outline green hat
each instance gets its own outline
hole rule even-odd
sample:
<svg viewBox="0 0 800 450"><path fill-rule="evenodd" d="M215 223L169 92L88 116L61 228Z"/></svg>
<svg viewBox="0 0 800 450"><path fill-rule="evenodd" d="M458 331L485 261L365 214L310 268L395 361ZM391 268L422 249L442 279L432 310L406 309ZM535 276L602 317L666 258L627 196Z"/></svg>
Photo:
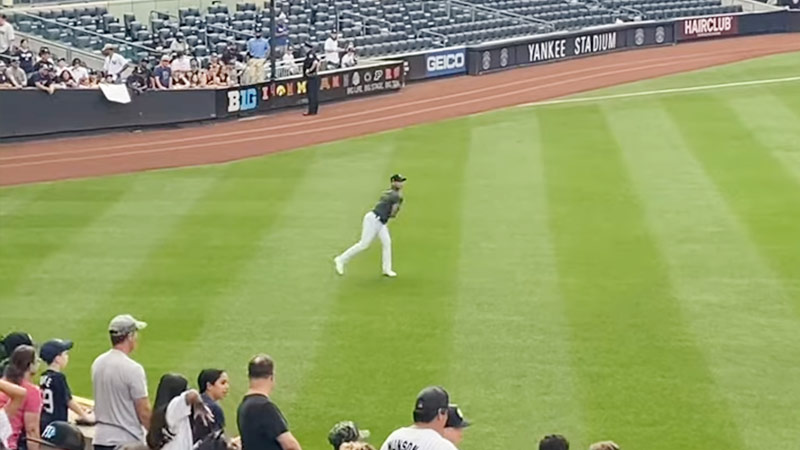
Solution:
<svg viewBox="0 0 800 450"><path fill-rule="evenodd" d="M328 437L329 442L333 446L334 450L338 450L341 444L348 442L355 442L363 440L369 437L370 434L368 430L360 430L354 422L350 421L341 421L334 425L330 431Z"/></svg>

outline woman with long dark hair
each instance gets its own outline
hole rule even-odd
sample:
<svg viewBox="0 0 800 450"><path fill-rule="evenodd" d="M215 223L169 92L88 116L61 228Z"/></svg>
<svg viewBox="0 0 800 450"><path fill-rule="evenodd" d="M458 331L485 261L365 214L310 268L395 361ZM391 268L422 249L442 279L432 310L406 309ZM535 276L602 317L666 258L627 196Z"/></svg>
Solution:
<svg viewBox="0 0 800 450"><path fill-rule="evenodd" d="M195 443L213 432L224 429L225 425L225 416L219 402L227 396L229 389L229 376L224 370L218 369L205 369L200 372L197 379L199 391L205 404L214 416L206 425L201 423L195 423L193 428Z"/></svg>
<svg viewBox="0 0 800 450"><path fill-rule="evenodd" d="M22 387L26 392L24 400L12 414L8 414L8 419L11 429L11 433L5 441L5 446L11 450L25 449L32 450L39 450L39 445L32 441L28 441L27 437L38 439L40 434L40 416L42 408L42 399L39 387L32 383L32 379L38 367L35 348L28 345L21 345L15 349L9 359L9 364L4 371L4 380ZM5 407L13 402L5 393L0 393L0 407Z"/></svg>
<svg viewBox="0 0 800 450"><path fill-rule="evenodd" d="M192 450L193 442L191 419L193 414L201 422L210 420L213 416L205 405L199 393L195 390L188 390L188 381L182 375L174 374L165 374L161 379L158 386L150 427L147 436L147 444L153 450Z"/></svg>

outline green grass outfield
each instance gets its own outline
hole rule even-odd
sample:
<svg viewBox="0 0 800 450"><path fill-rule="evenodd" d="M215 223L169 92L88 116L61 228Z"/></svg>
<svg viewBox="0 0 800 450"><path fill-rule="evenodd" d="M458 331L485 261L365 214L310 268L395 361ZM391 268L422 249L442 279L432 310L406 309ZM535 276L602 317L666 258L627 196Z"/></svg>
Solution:
<svg viewBox="0 0 800 450"><path fill-rule="evenodd" d="M223 367L233 374L233 394L224 402L230 425L245 384L245 363L257 351L277 358L278 388L274 395L306 449L327 449L326 432L336 420L353 419L372 431L378 445L391 429L409 422L414 395L426 384L443 383L473 422L462 448L532 449L543 433L564 433L578 450L595 440L614 439L626 449L795 449L800 407L800 81L691 93L512 109L396 131L232 164L0 189L0 332L26 328L39 341L58 336L77 341L68 373L76 394L90 395L88 365L107 345L106 323L115 313L130 312L150 323L136 357L146 366L152 389L162 373L173 370L193 377L204 366ZM396 170L409 176L403 210L392 226L398 279L380 278L378 244L352 262L344 279L334 274L331 258L356 240L362 217ZM607 90L614 93L799 75L800 61L794 53Z"/></svg>

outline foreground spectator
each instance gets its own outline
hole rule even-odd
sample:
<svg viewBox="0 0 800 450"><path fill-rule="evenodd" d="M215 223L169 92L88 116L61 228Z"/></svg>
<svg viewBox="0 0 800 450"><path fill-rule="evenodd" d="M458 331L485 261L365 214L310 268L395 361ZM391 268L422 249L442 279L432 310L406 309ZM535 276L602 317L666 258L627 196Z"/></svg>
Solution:
<svg viewBox="0 0 800 450"><path fill-rule="evenodd" d="M346 53L342 58L341 64L343 68L348 68L357 66L357 61L355 48L351 43L347 49Z"/></svg>
<svg viewBox="0 0 800 450"><path fill-rule="evenodd" d="M127 79L126 82L128 87L135 92L140 94L151 87L152 74L148 67L148 62L142 58Z"/></svg>
<svg viewBox="0 0 800 450"><path fill-rule="evenodd" d="M326 68L329 70L335 69L340 67L340 50L338 40L338 32L332 31L324 44L324 57L326 64Z"/></svg>
<svg viewBox="0 0 800 450"><path fill-rule="evenodd" d="M84 83L88 79L89 75L88 69L84 66L82 61L78 58L74 58L71 66L69 69L71 73L73 78L79 85Z"/></svg>
<svg viewBox="0 0 800 450"><path fill-rule="evenodd" d="M39 436L40 415L42 407L41 393L38 387L31 382L37 369L36 349L29 345L20 345L14 350L9 359L9 363L4 372L4 380L18 385L24 388L26 392L25 399L15 414L8 417L11 427L11 433L6 442L6 447L11 450L23 449L34 450L39 450L39 446L34 442L28 442L28 437L35 438ZM4 406L9 400L7 396L0 394L0 405Z"/></svg>
<svg viewBox="0 0 800 450"><path fill-rule="evenodd" d="M448 419L449 395L443 388L438 386L425 388L418 395L413 413L414 425L398 429L391 433L383 444L381 450L417 449L422 450L456 450L456 446L442 436Z"/></svg>
<svg viewBox="0 0 800 450"><path fill-rule="evenodd" d="M539 450L569 450L569 442L564 436L560 435L547 435L540 440L539 445Z"/></svg>
<svg viewBox="0 0 800 450"><path fill-rule="evenodd" d="M345 444L360 443L369 436L369 432L365 430L361 431L353 421L343 421L334 425L330 431L328 437L329 443L333 446L333 450L342 450Z"/></svg>
<svg viewBox="0 0 800 450"><path fill-rule="evenodd" d="M59 87L66 88L74 88L78 87L78 83L74 79L70 71L65 69L61 73L60 75L55 78L55 82Z"/></svg>
<svg viewBox="0 0 800 450"><path fill-rule="evenodd" d="M463 439L463 431L471 424L464 417L460 409L457 405L450 405L448 408L448 416L443 435L444 437L456 446L460 445Z"/></svg>
<svg viewBox="0 0 800 450"><path fill-rule="evenodd" d="M105 44L102 50L102 53L105 57L103 68L103 71L108 79L115 83L121 82L121 76L128 65L128 60L116 52L116 47L112 44Z"/></svg>
<svg viewBox="0 0 800 450"><path fill-rule="evenodd" d="M165 55L161 57L160 65L155 68L153 72L153 84L155 89L168 89L171 87L172 77L172 70L170 66L170 59L168 55Z"/></svg>
<svg viewBox="0 0 800 450"><path fill-rule="evenodd" d="M12 427L10 422L10 418L16 415L25 400L27 391L23 387L4 379L0 379L0 449L7 448L9 440L12 434Z"/></svg>
<svg viewBox="0 0 800 450"><path fill-rule="evenodd" d="M31 75L28 80L28 87L35 87L51 95L54 94L56 88L54 83L54 79L51 73L51 66L44 64L39 67L38 71Z"/></svg>
<svg viewBox="0 0 800 450"><path fill-rule="evenodd" d="M198 420L206 424L211 417L211 413L205 405L199 393L194 390L188 390L188 381L183 376L176 374L165 374L161 379L158 385L154 408L147 438L147 444L151 450L192 450L194 441L192 435L191 418L193 413Z"/></svg>
<svg viewBox="0 0 800 450"><path fill-rule="evenodd" d="M15 38L15 34L13 26L7 21L7 15L0 13L0 55L7 57L11 56L11 50L14 46Z"/></svg>
<svg viewBox="0 0 800 450"><path fill-rule="evenodd" d="M28 333L22 332L12 332L3 338L1 342L2 346L0 350L2 354L0 357L0 377L8 365L10 357L16 348L23 345L33 346L33 339Z"/></svg>
<svg viewBox="0 0 800 450"><path fill-rule="evenodd" d="M218 403L228 395L229 389L229 376L225 371L218 369L204 369L198 376L198 387L203 401L214 417L205 424L196 422L193 431L195 442L199 441L212 432L224 429L226 422L224 412Z"/></svg>
<svg viewBox="0 0 800 450"><path fill-rule="evenodd" d="M12 83L8 77L7 71L7 67L4 61L0 58L0 88L9 88L13 87Z"/></svg>
<svg viewBox="0 0 800 450"><path fill-rule="evenodd" d="M15 55L15 56L19 58L20 66L25 72L27 74L34 72L34 54L31 50L29 46L29 41L26 39L22 39Z"/></svg>
<svg viewBox="0 0 800 450"><path fill-rule="evenodd" d="M40 424L40 428L44 430L49 424L55 421L68 421L68 410L74 411L82 422L89 423L93 421L91 415L72 398L71 390L63 371L67 367L69 360L69 351L73 346L73 342L55 339L44 343L40 350L40 357L48 366L47 370L41 376L39 385L42 392L43 401Z"/></svg>
<svg viewBox="0 0 800 450"><path fill-rule="evenodd" d="M300 444L289 430L287 422L278 407L271 401L269 397L275 385L274 361L267 355L257 355L250 361L248 367L249 389L238 408L237 415L238 428L241 436L242 450L301 450Z"/></svg>
<svg viewBox="0 0 800 450"><path fill-rule="evenodd" d="M63 450L84 450L86 446L86 441L84 436L80 430L75 426L64 421L57 421L50 424L47 429L43 430L41 437L36 439L36 442L41 444L48 449Z"/></svg>
<svg viewBox="0 0 800 450"><path fill-rule="evenodd" d="M6 71L6 75L9 81L13 87L18 88L24 88L27 84L27 76L24 70L20 66L20 62L19 57L11 57L11 62Z"/></svg>
<svg viewBox="0 0 800 450"><path fill-rule="evenodd" d="M94 441L94 450L113 450L118 446L134 442L144 442L145 433L143 429L150 425L151 413L148 396L146 375L143 367L128 356L138 347L138 332L146 327L146 323L137 320L129 315L119 315L112 319L108 327L112 349L96 358L91 368L95 408L95 415L97 422Z"/></svg>
<svg viewBox="0 0 800 450"><path fill-rule="evenodd" d="M589 448L589 450L620 450L620 446L612 441L603 441L592 444Z"/></svg>
<svg viewBox="0 0 800 450"><path fill-rule="evenodd" d="M265 63L270 50L270 45L268 40L263 38L262 32L258 31L247 43L247 50L249 58L247 64L247 70L245 78L243 81L246 84L254 84L265 80Z"/></svg>

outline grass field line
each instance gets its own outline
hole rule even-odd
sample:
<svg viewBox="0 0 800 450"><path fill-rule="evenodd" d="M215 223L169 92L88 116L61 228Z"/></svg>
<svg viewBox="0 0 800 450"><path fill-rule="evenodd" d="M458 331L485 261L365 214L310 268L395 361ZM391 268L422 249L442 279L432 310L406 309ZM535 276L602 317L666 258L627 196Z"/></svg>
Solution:
<svg viewBox="0 0 800 450"><path fill-rule="evenodd" d="M697 92L737 87L762 85L784 83L800 80L800 76L780 78L753 80L716 84L653 90L598 96L562 99L530 103L516 106L520 108L533 107L575 103L601 101L627 98L651 96L679 93Z"/></svg>
<svg viewBox="0 0 800 450"><path fill-rule="evenodd" d="M47 156L61 156L102 152L104 158L142 153L158 153L173 150L219 145L219 142L206 142L199 144L157 149L140 152L125 152L115 155L106 153L110 150L116 150L160 146L242 135L257 134L253 137L228 140L227 144L266 139L263 133L304 126L302 130L295 132L272 134L267 138L306 134L308 126L315 126L331 122L335 125L315 128L315 132L339 128L343 120L376 115L376 113L432 103L437 106L418 109L409 114L389 114L359 122L360 124L391 120L399 117L484 101L518 94L523 91L540 90L544 87L571 83L595 77L646 70L650 68L674 64L678 61L687 62L714 57L730 56L753 51L737 49L725 52L693 52L671 57L660 56L634 61L619 62L540 76L536 82L552 79L560 80L554 83L509 91L508 87L530 84L531 80L527 78L485 87L382 107L325 117L306 122L296 122L225 132L215 132L211 128L207 133L200 132L190 137L168 139L156 138L140 142L67 150L44 152L7 156L0 156L0 161L13 161L23 159L32 159ZM443 100L465 97L472 97L476 94L493 91L506 91L499 94L482 95L470 100L441 104ZM37 162L29 165L45 164L64 161L60 159ZM30 164L9 164L2 167L14 167L25 166ZM268 121L270 116L253 116ZM617 70L606 70L631 67L633 69ZM586 73L590 76L572 77ZM648 64L667 60L667 63Z"/></svg>

